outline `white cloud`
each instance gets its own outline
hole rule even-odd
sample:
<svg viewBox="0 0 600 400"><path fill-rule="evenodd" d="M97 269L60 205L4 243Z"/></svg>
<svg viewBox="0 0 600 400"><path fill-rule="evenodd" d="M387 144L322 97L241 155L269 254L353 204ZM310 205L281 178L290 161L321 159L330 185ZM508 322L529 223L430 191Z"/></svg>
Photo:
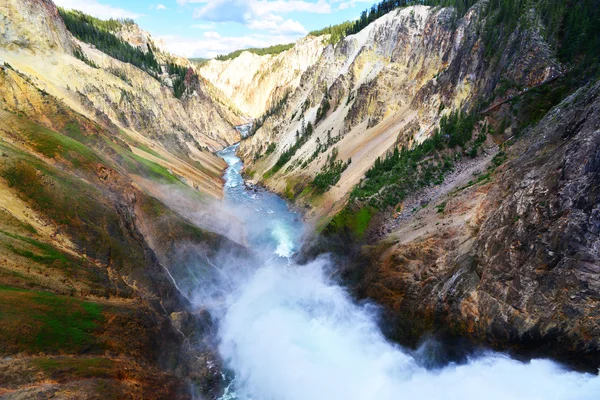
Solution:
<svg viewBox="0 0 600 400"><path fill-rule="evenodd" d="M350 1L342 0L331 0L332 3L340 3L338 7L337 8L338 12L349 8L353 8L357 6L358 5L365 4L369 5L374 3L374 1L372 0L348 0ZM366 8L364 5L361 7Z"/></svg>
<svg viewBox="0 0 600 400"><path fill-rule="evenodd" d="M264 0L213 0L209 1L191 0L179 0L185 4L195 2L200 2L204 4L194 10L194 18L212 21L230 21L243 23L255 19L264 19L265 16L276 14L283 14L295 12L301 12L327 14L332 12L330 4L325 0L318 0L316 3L302 0L276 0L272 1Z"/></svg>
<svg viewBox="0 0 600 400"><path fill-rule="evenodd" d="M325 14L331 13L331 8L328 2L324 0L318 0L316 3L302 0L277 0L273 1L261 0L251 0L252 7L257 15L262 15L270 13L279 13L302 12Z"/></svg>
<svg viewBox="0 0 600 400"><path fill-rule="evenodd" d="M65 8L78 10L101 19L118 18L130 18L134 19L139 18L142 14L135 13L124 9L106 4L99 3L97 0L54 0L57 5Z"/></svg>
<svg viewBox="0 0 600 400"><path fill-rule="evenodd" d="M252 30L267 30L274 34L305 34L308 32L302 24L291 19L284 20L280 15L269 14L260 19L254 19L247 21L246 26Z"/></svg>
<svg viewBox="0 0 600 400"><path fill-rule="evenodd" d="M221 36L218 32L212 31L207 31L209 32L205 32L203 36L206 38L213 39L220 39L221 37Z"/></svg>
<svg viewBox="0 0 600 400"><path fill-rule="evenodd" d="M165 6L161 4L157 4L156 7L157 10L166 10L166 6Z"/></svg>
<svg viewBox="0 0 600 400"><path fill-rule="evenodd" d="M285 20L280 14L296 12L325 13L331 13L330 5L324 0L319 0L315 3L301 0L276 0L272 1L262 0L212 0L194 10L194 18L207 21L226 22L232 21L243 24L252 30L265 30L275 34L304 34L308 32L303 25L297 21L290 19ZM191 2L198 2L201 0L187 0Z"/></svg>
<svg viewBox="0 0 600 400"><path fill-rule="evenodd" d="M296 21L289 19L285 21L278 27L277 32L281 33L282 34L304 34L308 33L308 32L303 25Z"/></svg>

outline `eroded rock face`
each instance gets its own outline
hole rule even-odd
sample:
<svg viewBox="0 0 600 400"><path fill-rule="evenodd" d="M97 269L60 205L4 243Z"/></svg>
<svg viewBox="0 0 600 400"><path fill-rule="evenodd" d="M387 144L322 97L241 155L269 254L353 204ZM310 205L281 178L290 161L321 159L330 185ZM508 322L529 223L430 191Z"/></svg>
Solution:
<svg viewBox="0 0 600 400"><path fill-rule="evenodd" d="M0 48L15 50L57 50L71 52L72 48L71 41L55 4L50 0L5 0L0 5Z"/></svg>
<svg viewBox="0 0 600 400"><path fill-rule="evenodd" d="M412 339L430 330L466 336L505 348L512 345L524 349L538 349L592 366L600 362L600 317L598 309L600 288L600 83L581 89L556 107L508 153L515 158L506 165L494 181L481 187L463 190L451 200L446 218L424 222L429 233L409 239L409 225L419 221L408 221L402 235L381 254L373 253L374 265L364 271L363 294L380 302L395 316L393 336ZM461 219L465 222L446 227L446 221Z"/></svg>
<svg viewBox="0 0 600 400"><path fill-rule="evenodd" d="M248 52L244 52L234 59L225 61L211 60L200 69L201 74L224 93L241 111L252 117L260 117L275 102L283 96L286 92L295 90L299 84L302 74L319 59L325 46L321 37L306 37L298 41L293 48L279 54L261 56Z"/></svg>
<svg viewBox="0 0 600 400"><path fill-rule="evenodd" d="M542 27L524 17L519 27L509 39L505 50L490 62L482 35L486 21L480 16L488 3L480 1L460 19L453 8L407 7L391 12L378 19L357 34L346 37L335 46L325 48L319 60L305 72L296 91L289 97L281 112L268 118L254 136L242 143L239 150L257 180L266 174L281 155L295 143L297 131L310 121L315 127L313 135L276 174L268 175L264 183L272 189L281 193L293 193L297 201L306 203L310 210L309 219L316 222L325 215L330 217L345 205L349 191L357 184L378 157L382 157L399 142L409 147L426 139L432 134L442 116L454 111L472 109L479 100L493 98L498 82L504 79L518 86L531 87L559 73L563 68L539 33ZM343 161L352 160L336 186L318 200L301 197L302 189L325 165L335 146L338 151L338 158ZM312 156L320 143L327 143L329 135L337 141L316 157ZM319 120L317 111L326 100L330 109ZM265 156L268 144L276 144L275 150Z"/></svg>
<svg viewBox="0 0 600 400"><path fill-rule="evenodd" d="M68 32L53 2L49 0L11 0L0 5L0 58L31 79L43 90L65 101L70 107L97 120L108 119L131 136L138 134L165 147L171 152L203 162L198 155L201 149L218 150L239 140L239 135L232 125L239 121L239 117L225 105L226 101L219 92L207 81L197 80L190 85L190 90L179 99L174 97L169 76L154 77L134 66L112 58L90 45L79 41ZM146 50L153 42L151 36L133 24L127 24L116 34L133 45ZM156 57L162 62L172 62L193 68L189 61L171 55L156 49ZM74 47L91 60L98 69L74 57Z"/></svg>

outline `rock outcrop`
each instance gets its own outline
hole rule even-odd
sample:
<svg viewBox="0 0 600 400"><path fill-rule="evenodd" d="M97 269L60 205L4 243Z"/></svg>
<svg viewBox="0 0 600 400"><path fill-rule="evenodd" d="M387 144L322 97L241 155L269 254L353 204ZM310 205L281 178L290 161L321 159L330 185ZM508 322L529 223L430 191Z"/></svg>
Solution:
<svg viewBox="0 0 600 400"><path fill-rule="evenodd" d="M372 258L372 266L360 268L364 274L360 286L363 294L385 305L394 317L391 329L396 338L415 340L426 332L433 331L475 339L504 349L509 346L560 357L574 364L591 366L600 364L600 319L598 314L600 257L600 223L598 206L600 201L600 83L581 89L553 109L508 152L510 159L489 183L461 189L461 181L434 200L445 205L444 213L423 209L388 234L385 240L368 252Z"/></svg>
<svg viewBox="0 0 600 400"><path fill-rule="evenodd" d="M11 0L0 7L1 22L0 57L14 69L27 76L37 87L62 100L71 108L99 122L113 124L115 133L138 148L150 148L162 155L152 160L173 169L193 186L219 198L220 175L225 164L211 153L239 140L239 133L233 128L241 119L218 90L201 78L192 79L194 66L188 61L158 50L155 55L160 62L177 64L189 69L191 77L188 82L189 90L179 99L174 96L171 79L167 74L156 77L137 67L110 57L93 46L76 39L68 32L54 3L44 0ZM119 35L136 47L153 43L150 35L131 24L124 24ZM203 166L196 169L193 164Z"/></svg>

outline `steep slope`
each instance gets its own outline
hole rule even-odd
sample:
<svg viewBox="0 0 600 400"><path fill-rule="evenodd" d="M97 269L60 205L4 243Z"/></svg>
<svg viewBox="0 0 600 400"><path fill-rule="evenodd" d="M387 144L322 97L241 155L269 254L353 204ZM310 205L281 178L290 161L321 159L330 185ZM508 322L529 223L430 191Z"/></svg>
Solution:
<svg viewBox="0 0 600 400"><path fill-rule="evenodd" d="M264 55L260 56L246 51L236 58L227 61L211 60L203 65L198 72L223 92L242 112L251 117L256 118L262 115L288 92L298 87L302 74L318 60L325 46L323 38L307 37L298 41L293 48L276 55Z"/></svg>
<svg viewBox="0 0 600 400"><path fill-rule="evenodd" d="M195 365L196 357L215 358L200 344L191 344L175 323L189 314L201 330L201 320L190 314L185 292L180 292L174 284L171 275L186 276L180 269L182 255L173 252L173 236L207 257L226 251L242 251L236 244L223 237L197 227L142 190L135 182L146 181L145 187L159 187L172 193L178 191L194 199L198 207L207 207L207 196L201 196L179 181L164 168L136 154L108 129L71 110L63 103L33 85L25 76L7 67L0 70L0 307L4 320L0 332L1 352L4 360L0 369L0 393L9 398L27 398L49 393L80 398L95 392L120 398L189 398L189 378L195 376L206 391L214 387L214 377L203 369L206 365ZM209 279L210 272L196 271Z"/></svg>
<svg viewBox="0 0 600 400"><path fill-rule="evenodd" d="M219 92L207 82L199 78L188 61L173 57L163 52L156 52L158 62L176 64L185 74L186 91L180 100L173 95L173 79L166 71L160 76L153 76L149 72L111 57L91 46L76 39L68 32L52 1L11 0L1 6L3 36L0 40L0 58L17 70L25 74L41 89L63 100L73 109L97 121L110 121L122 139L129 140L139 148L151 148L167 160L154 159L167 167L177 169L177 173L190 181L190 185L207 188L207 192L219 197L220 173L225 164L210 153L238 140L239 134L231 126L240 119L224 105L226 101L215 101L211 96L217 97ZM134 45L153 41L136 27L125 25L121 29L129 33L123 37L131 39Z"/></svg>
<svg viewBox="0 0 600 400"><path fill-rule="evenodd" d="M346 37L335 46L328 46L319 61L305 73L297 90L288 98L282 111L268 118L256 135L242 144L241 150L255 177L274 189L311 206L313 220L336 213L346 204L348 193L361 179L378 157L382 157L398 144L413 146L432 136L441 118L457 110L472 110L484 99L511 95L514 89L499 93L499 82L509 82L511 87L532 87L559 74L563 68L539 33L540 28L524 17L520 28L509 38L503 54L497 54L495 64L488 61L480 32L483 28L482 12L487 2L480 2L459 19L454 9L419 6L397 9L378 19L357 34ZM326 187L323 195L311 189L311 183L316 176L345 168L346 161L351 161L332 187ZM332 167L333 156L344 165ZM305 136L309 125L312 132Z"/></svg>
<svg viewBox="0 0 600 400"><path fill-rule="evenodd" d="M393 317L389 325L391 335L398 339L416 341L425 332L433 331L475 339L502 348L509 346L560 357L576 365L597 366L600 361L600 330L597 304L599 299L598 272L600 267L598 206L600 202L600 121L600 82L583 88L550 111L538 125L528 131L520 141L505 150L508 160L496 170L485 171L485 164L473 168L447 185L415 196L417 208L401 216L385 215L384 232L365 253L371 260L367 268L357 265L354 278L362 295L375 299L385 305Z"/></svg>
<svg viewBox="0 0 600 400"><path fill-rule="evenodd" d="M160 75L118 60L71 36L53 2L44 0L12 0L0 3L0 315L0 398L101 398L190 399L192 383L205 398L217 397L222 380L216 367L220 361L207 344L211 323L208 313L192 311L185 287L177 286L172 278L189 279L190 269L184 268L192 255L196 257L194 277L211 280L211 258L242 252L250 260L245 248L213 230L225 231L203 214L209 214L214 202L222 196L222 173L225 163L212 152L240 138L231 125L237 118L216 88L199 78L185 62L158 50L155 55L165 69ZM130 24L122 38L141 48L151 40ZM168 207L174 196L188 200L194 209ZM176 97L177 81L182 89Z"/></svg>

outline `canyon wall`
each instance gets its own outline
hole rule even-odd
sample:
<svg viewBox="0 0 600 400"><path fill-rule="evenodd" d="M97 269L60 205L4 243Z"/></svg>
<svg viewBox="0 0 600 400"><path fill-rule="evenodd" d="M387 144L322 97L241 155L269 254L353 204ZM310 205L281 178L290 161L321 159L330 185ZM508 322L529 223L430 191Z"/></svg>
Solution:
<svg viewBox="0 0 600 400"><path fill-rule="evenodd" d="M69 33L56 6L50 0L10 0L0 3L0 307L3 321L0 330L0 398L106 398L191 399L193 382L204 397L217 397L222 380L217 367L219 360L200 334L213 328L209 315L191 308L188 291L177 286L172 277L187 279L192 256L196 273L209 280L211 276L210 258L247 250L214 230L221 231L214 222L197 216L192 224L188 216L210 214L212 205L222 197L222 175L226 163L213 152L237 141L240 135L232 126L240 121L240 114L218 89L197 75L190 62L154 48L162 73L157 75L109 56L93 46L78 40ZM153 39L131 23L116 35L142 51L151 51ZM185 76L185 90L177 97L174 90L175 76L167 72L166 63L176 64ZM180 204L187 198L189 210ZM178 209L171 207L178 200Z"/></svg>
<svg viewBox="0 0 600 400"><path fill-rule="evenodd" d="M297 89L287 100L281 111L267 118L255 135L242 143L240 149L253 178L309 207L311 221L317 224L324 217L330 217L346 205L349 191L359 182L378 157L383 157L399 143L410 147L432 136L441 118L459 110L472 110L484 98L494 97L500 81L509 81L515 87L532 87L558 74L564 69L539 33L540 28L523 20L523 26L512 34L503 54L496 54L497 63L489 63L480 33L483 22L480 14L487 2L480 2L460 18L454 9L419 6L397 9L378 19L357 34L346 37L334 46L328 45L320 58L303 76ZM320 196L313 196L307 189L315 176L326 168L335 147L338 160L351 162L337 183ZM278 172L269 173L280 157L297 142L297 134L310 122L315 130ZM511 89L501 96L512 94ZM276 147L267 151L269 145Z"/></svg>
<svg viewBox="0 0 600 400"><path fill-rule="evenodd" d="M211 60L200 68L200 74L222 91L242 112L253 118L261 117L269 108L275 104L287 93L295 90L298 86L303 73L319 59L325 46L326 37L309 37L300 39L291 49L275 55L264 55L260 56L247 51L243 52L236 58L224 61Z"/></svg>

